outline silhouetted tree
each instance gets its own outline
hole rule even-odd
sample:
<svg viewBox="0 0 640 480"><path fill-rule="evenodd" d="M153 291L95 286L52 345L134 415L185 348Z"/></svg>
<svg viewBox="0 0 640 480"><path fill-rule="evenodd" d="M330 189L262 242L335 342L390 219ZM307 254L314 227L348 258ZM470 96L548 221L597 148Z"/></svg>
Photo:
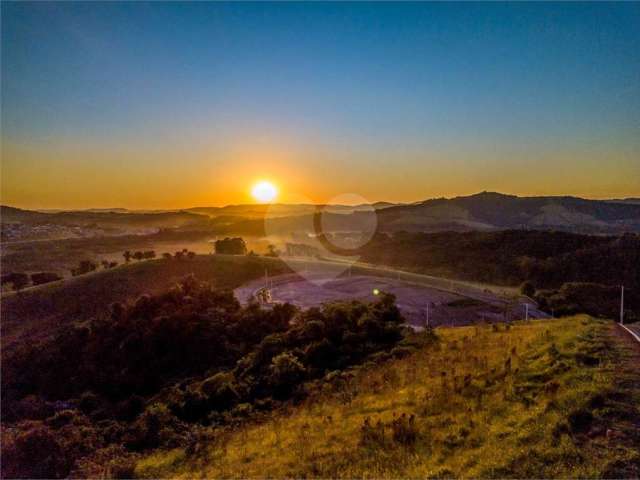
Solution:
<svg viewBox="0 0 640 480"><path fill-rule="evenodd" d="M19 291L21 290L29 284L29 276L25 273L14 272L15 273L6 274L2 276L2 283L3 285L8 283L12 285L14 290Z"/></svg>
<svg viewBox="0 0 640 480"><path fill-rule="evenodd" d="M230 238L228 237L222 240L218 240L214 243L215 253L218 254L244 255L247 253L247 249L245 241L241 237Z"/></svg>
<svg viewBox="0 0 640 480"><path fill-rule="evenodd" d="M535 294L536 290L532 283L528 281L526 281L521 284L520 288L520 292L524 295L529 297L533 297Z"/></svg>
<svg viewBox="0 0 640 480"><path fill-rule="evenodd" d="M129 263L132 257L132 255L130 251L128 250L124 252L123 255L124 258L126 263Z"/></svg>
<svg viewBox="0 0 640 480"><path fill-rule="evenodd" d="M57 274L53 272L41 272L39 273L35 273L31 275L31 282L35 285L39 285L63 279Z"/></svg>
<svg viewBox="0 0 640 480"><path fill-rule="evenodd" d="M90 260L82 260L77 268L71 269L72 276L75 276L91 272L96 270L98 266L96 263Z"/></svg>

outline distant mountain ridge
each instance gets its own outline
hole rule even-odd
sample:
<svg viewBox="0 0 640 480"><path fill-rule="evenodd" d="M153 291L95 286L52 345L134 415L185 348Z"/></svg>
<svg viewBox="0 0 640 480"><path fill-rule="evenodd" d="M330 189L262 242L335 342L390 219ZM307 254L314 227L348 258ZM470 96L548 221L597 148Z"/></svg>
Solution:
<svg viewBox="0 0 640 480"><path fill-rule="evenodd" d="M385 202L357 205L271 204L245 204L220 207L195 207L186 209L148 211L109 209L95 209L54 212L30 211L1 205L0 212L3 223L19 222L28 224L51 223L67 225L92 224L123 227L190 228L206 229L225 224L230 232L236 224L239 228L237 234L247 230L256 233L260 231L263 220L268 219L282 232L304 231L309 223L309 218L320 209L331 217L341 230L357 230L361 228L364 212L376 210L378 222L378 229L382 231L484 231L514 229L560 230L579 233L614 234L629 232L640 232L640 198L593 200L570 196L523 197L493 192L482 192L474 195L431 199L409 204L396 204Z"/></svg>
<svg viewBox="0 0 640 480"><path fill-rule="evenodd" d="M527 228L532 229L553 229L589 233L611 233L629 231L640 232L640 204L629 201L590 200L571 196L521 197L493 192L482 192L475 195L428 200L410 205L391 207L378 212L379 223L384 230L432 231L447 230L493 230Z"/></svg>

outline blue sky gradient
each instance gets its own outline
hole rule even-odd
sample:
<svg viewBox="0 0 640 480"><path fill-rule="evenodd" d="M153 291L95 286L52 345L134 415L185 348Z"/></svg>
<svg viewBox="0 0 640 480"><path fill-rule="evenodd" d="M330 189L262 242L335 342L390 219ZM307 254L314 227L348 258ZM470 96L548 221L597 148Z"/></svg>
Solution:
<svg viewBox="0 0 640 480"><path fill-rule="evenodd" d="M531 184L514 182L513 193L573 193L596 197L640 193L640 3L432 3L283 3L42 3L2 3L2 125L4 190L8 190L10 201L32 205L35 193L14 188L31 171L19 164L24 154L37 176L37 164L79 154L68 145L114 151L114 157L139 153L136 168L168 168L176 156L161 154L179 146L184 167L201 168L204 150L211 164L233 165L232 152L238 144L257 142L256 148L289 149L302 173L296 188L304 190L317 162L343 172L353 183L358 177L350 172L373 164L380 181L396 167L424 172L425 164L448 180L452 166L468 167L475 181L459 184L446 180L440 188L432 178L430 187L362 186L372 200L415 200L435 194L469 193L475 188L501 186L491 175L517 174L529 163L566 165L566 172L580 167L581 155L591 173L610 168L602 185L595 174L560 192L560 184L536 189L545 178L534 178ZM78 179L66 177L67 182L80 184L93 165L106 160L84 155ZM211 203L232 203L245 194L229 200L205 195L183 200ZM62 205L88 202L79 186L77 199L68 195L57 202ZM148 196L139 207L172 202ZM345 186L319 188L324 196L343 191ZM270 154L269 164L278 163L277 154Z"/></svg>

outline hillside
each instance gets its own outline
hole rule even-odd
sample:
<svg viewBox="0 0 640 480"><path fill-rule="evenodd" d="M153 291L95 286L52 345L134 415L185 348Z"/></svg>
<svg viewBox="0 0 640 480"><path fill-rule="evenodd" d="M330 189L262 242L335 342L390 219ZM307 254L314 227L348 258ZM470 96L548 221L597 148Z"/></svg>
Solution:
<svg viewBox="0 0 640 480"><path fill-rule="evenodd" d="M242 307L220 281L216 287L192 275L157 293L141 295L132 302L104 305L104 314L84 320L70 309L61 329L52 329L47 337L33 335L2 350L2 478L92 478L101 477L131 478L133 471L128 467L141 453L168 446L189 445L200 435L203 425L241 422L252 408L267 412L303 396L302 385L322 377L326 372L358 365L377 355L397 351L396 346L404 340L403 318L392 295L382 293L372 302L348 301L302 311L287 303L263 309L254 303ZM233 275L231 282L263 271L266 263L249 258L244 264L230 260L213 266L223 276Z"/></svg>
<svg viewBox="0 0 640 480"><path fill-rule="evenodd" d="M213 217L228 216L235 216L250 219L274 218L283 217L307 215L312 214L318 210L319 208L326 212L344 214L348 214L359 211L368 211L372 209L382 209L398 205L388 202L377 202L372 204L350 205L342 205L336 204L326 205L304 204L260 204L230 205L222 207L195 207L187 209L185 211L208 215Z"/></svg>
<svg viewBox="0 0 640 480"><path fill-rule="evenodd" d="M202 228L208 226L210 219L206 216L184 211L146 213L122 211L104 211L88 210L53 212L44 212L25 210L7 206L0 206L0 219L2 223L2 242L47 239L89 237L109 235L140 234L152 233L160 229L173 228Z"/></svg>
<svg viewBox="0 0 640 480"><path fill-rule="evenodd" d="M70 225L95 224L100 225L134 226L175 227L193 223L204 223L204 218L200 215L183 211L142 213L137 212L106 210L90 210L66 211L47 213L19 209L6 206L0 206L0 213L3 222L8 223L17 222L33 224L46 223Z"/></svg>
<svg viewBox="0 0 640 480"><path fill-rule="evenodd" d="M3 241L19 241L46 238L67 238L135 233L151 233L149 229L179 229L208 231L217 234L274 235L288 235L294 232L314 233L313 216L321 208L323 227L330 232L371 231L373 211L377 216L377 230L383 232L413 231L426 232L451 231L487 231L512 229L556 230L592 234L618 234L624 232L640 232L640 205L634 199L616 200L590 200L574 197L520 197L489 192L483 192L472 196L426 200L410 204L394 204L387 202L357 205L265 204L230 205L223 207L196 207L178 211L160 211L150 212L94 209L81 211L39 212L2 206L0 211L3 224Z"/></svg>
<svg viewBox="0 0 640 480"><path fill-rule="evenodd" d="M53 331L70 324L108 314L110 303L136 299L139 295L153 293L168 288L187 275L194 274L198 279L213 283L217 288L232 289L247 281L264 275L265 267L274 274L289 271L285 265L276 259L262 257L198 255L194 258L180 261L161 259L120 266L110 270L104 270L71 278L64 281L32 288L18 294L3 295L1 334L4 353L23 335L31 340L50 335Z"/></svg>
<svg viewBox="0 0 640 480"><path fill-rule="evenodd" d="M560 197L521 197L490 192L483 192L472 196L428 200L415 204L387 208L378 212L380 226L383 231L398 231L484 230L527 228L528 229L553 229L587 233L603 233L607 232L640 231L640 206L631 201L621 203L564 196Z"/></svg>
<svg viewBox="0 0 640 480"><path fill-rule="evenodd" d="M590 200L574 197L522 197L489 192L483 192L471 196L435 199L403 205L383 204L376 207L378 231L386 232L409 231L429 232L450 231L487 231L511 229L556 230L590 234L616 234L624 232L640 232L640 205L633 201ZM270 206L239 206L220 209L193 209L193 211L210 215L235 215L241 217L230 229L243 233L259 234L264 231L264 217L271 220L267 228L267 232L284 233L295 231L313 232L311 217L316 210L315 206L274 205ZM329 206L323 210L323 219L336 231L360 231L367 223L363 217L366 210L359 207Z"/></svg>
<svg viewBox="0 0 640 480"><path fill-rule="evenodd" d="M358 251L362 261L425 274L495 284L517 286L528 280L536 289L551 301L542 309L568 314L586 312L599 316L614 317L619 307L619 287L622 283L628 288L627 307L636 319L640 313L640 278L637 266L640 262L640 235L608 236L582 235L556 231L548 232L538 231L506 230L487 232L439 232L435 233L401 232L391 235L380 234ZM561 289L564 284L593 284L601 290L593 289L569 300ZM572 310L559 310L562 303L575 305ZM579 297L589 297L588 305Z"/></svg>
<svg viewBox="0 0 640 480"><path fill-rule="evenodd" d="M197 445L161 451L138 460L135 474L151 478L430 478L435 477L496 478L634 478L640 473L640 409L640 374L634 366L640 357L637 346L613 324L581 316L559 320L521 323L509 328L472 327L437 330L440 341L424 344L416 352L396 361L384 357L342 374L330 374L321 382L307 388L312 394L305 402L233 427L210 430Z"/></svg>

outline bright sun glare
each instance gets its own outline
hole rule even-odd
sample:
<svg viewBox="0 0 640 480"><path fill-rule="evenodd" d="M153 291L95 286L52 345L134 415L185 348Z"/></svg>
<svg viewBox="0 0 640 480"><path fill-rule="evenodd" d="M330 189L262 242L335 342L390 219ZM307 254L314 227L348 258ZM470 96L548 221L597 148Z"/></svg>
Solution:
<svg viewBox="0 0 640 480"><path fill-rule="evenodd" d="M263 203L267 203L273 200L278 195L278 191L275 185L270 182L266 181L260 181L253 186L252 191L252 195L258 202Z"/></svg>

